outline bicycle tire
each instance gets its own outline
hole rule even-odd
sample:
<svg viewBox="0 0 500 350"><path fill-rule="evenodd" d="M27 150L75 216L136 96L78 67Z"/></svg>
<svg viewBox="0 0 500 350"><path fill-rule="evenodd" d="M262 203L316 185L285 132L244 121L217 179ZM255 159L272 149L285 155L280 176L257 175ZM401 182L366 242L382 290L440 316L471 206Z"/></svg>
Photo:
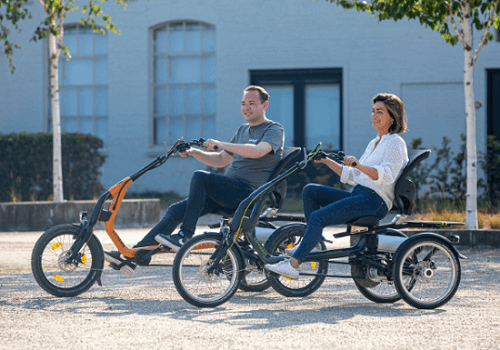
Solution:
<svg viewBox="0 0 500 350"><path fill-rule="evenodd" d="M79 253L77 263L67 263L64 258L71 254L70 248L75 241L75 237L80 233L80 229L77 225L66 224L56 226L45 232L37 241L32 252L31 262L32 272L36 281L43 290L57 297L73 297L82 294L94 285L94 284L101 276L104 264L104 259L102 247L97 238L93 235Z"/></svg>
<svg viewBox="0 0 500 350"><path fill-rule="evenodd" d="M267 273L267 277L274 290L286 297L302 297L310 295L318 289L324 282L326 276L302 276L297 280L293 280L283 276L275 276ZM303 225L289 225L271 237L266 245L267 250L271 256L285 255L285 249L293 246L299 244L307 228ZM321 261L319 262L305 262L301 264L300 271L303 272L319 274L327 274L328 270L328 261ZM323 251L327 248L322 240L319 245Z"/></svg>
<svg viewBox="0 0 500 350"><path fill-rule="evenodd" d="M226 257L221 259L215 273L209 274L206 271L211 267L210 261L217 249L222 243L223 238L222 234L214 233L205 233L205 234L193 237L181 246L175 257L172 269L172 275L175 287L178 292L184 300L193 305L199 307L215 307L224 303L231 299L238 289L242 277L242 273L245 267L241 256L237 248L234 246L228 249Z"/></svg>
<svg viewBox="0 0 500 350"><path fill-rule="evenodd" d="M250 272L244 272L243 277L238 288L244 291L251 292L260 292L269 289L271 286L264 272L260 272L252 271Z"/></svg>

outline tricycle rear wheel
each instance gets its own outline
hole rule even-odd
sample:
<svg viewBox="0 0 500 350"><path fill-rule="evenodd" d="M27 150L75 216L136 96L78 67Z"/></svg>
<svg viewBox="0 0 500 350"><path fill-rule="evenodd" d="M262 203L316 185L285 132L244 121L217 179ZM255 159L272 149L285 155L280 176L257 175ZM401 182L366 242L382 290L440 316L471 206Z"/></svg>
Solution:
<svg viewBox="0 0 500 350"><path fill-rule="evenodd" d="M396 253L393 271L395 284L396 288L403 299L409 304L420 309L433 309L441 306L445 304L453 297L457 290L461 279L461 269L460 262L456 253L451 245L444 238L425 235L420 237L416 236L402 244ZM411 283L402 283L411 278Z"/></svg>

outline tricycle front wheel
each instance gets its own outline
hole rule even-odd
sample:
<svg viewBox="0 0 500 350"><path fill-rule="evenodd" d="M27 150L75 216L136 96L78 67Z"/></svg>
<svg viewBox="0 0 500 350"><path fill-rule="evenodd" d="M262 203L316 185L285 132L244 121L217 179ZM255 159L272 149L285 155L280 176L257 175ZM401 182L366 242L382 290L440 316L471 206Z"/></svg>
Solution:
<svg viewBox="0 0 500 350"><path fill-rule="evenodd" d="M195 306L202 307L215 307L224 303L231 299L238 289L244 268L242 259L236 247L229 247L224 255L215 265L214 260L219 253L219 249L224 245L222 234L210 233L205 234L193 237L181 246L175 257L172 269L172 275L175 286L177 290L184 300Z"/></svg>
<svg viewBox="0 0 500 350"><path fill-rule="evenodd" d="M90 239L77 254L75 259L69 261L76 238L80 232L80 227L68 224L53 227L44 233L38 240L35 245L32 253L31 262L32 271L35 279L42 289L55 296L60 297L71 297L76 296L88 290L97 280L101 275L104 264L102 246L94 235Z"/></svg>

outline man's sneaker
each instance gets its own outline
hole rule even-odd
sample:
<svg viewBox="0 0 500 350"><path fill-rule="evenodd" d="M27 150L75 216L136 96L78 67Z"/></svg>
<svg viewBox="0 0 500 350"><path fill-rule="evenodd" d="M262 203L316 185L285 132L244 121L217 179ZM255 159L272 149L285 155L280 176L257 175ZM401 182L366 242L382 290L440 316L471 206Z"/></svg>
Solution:
<svg viewBox="0 0 500 350"><path fill-rule="evenodd" d="M160 234L155 237L155 240L161 244L169 247L175 252L177 252L180 248L187 240L188 238L185 237L182 231L179 231L179 233L168 236L163 234Z"/></svg>
<svg viewBox="0 0 500 350"><path fill-rule="evenodd" d="M158 246L158 243L154 240L152 241L143 241L139 242L135 245L133 246L134 250L136 248L153 247Z"/></svg>
<svg viewBox="0 0 500 350"><path fill-rule="evenodd" d="M293 267L291 264L289 259L287 259L275 264L267 264L263 267L268 270L283 276L293 279L299 279L299 270Z"/></svg>
<svg viewBox="0 0 500 350"><path fill-rule="evenodd" d="M293 255L298 249L300 245L297 245L292 248L289 248L285 249L285 252L291 255ZM310 253L312 253L322 251L321 247L318 245L312 249Z"/></svg>
<svg viewBox="0 0 500 350"><path fill-rule="evenodd" d="M105 260L110 264L110 267L116 270L119 270L130 276L133 274L136 267L136 264L132 261L124 256L118 251L112 251L110 252L104 251L104 256Z"/></svg>

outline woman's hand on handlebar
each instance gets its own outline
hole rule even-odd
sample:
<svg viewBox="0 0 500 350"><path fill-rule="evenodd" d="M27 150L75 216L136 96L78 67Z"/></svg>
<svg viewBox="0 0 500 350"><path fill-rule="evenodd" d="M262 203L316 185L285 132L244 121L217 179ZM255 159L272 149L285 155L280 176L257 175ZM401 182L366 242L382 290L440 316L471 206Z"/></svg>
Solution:
<svg viewBox="0 0 500 350"><path fill-rule="evenodd" d="M329 159L325 157L318 159L314 159L314 163L327 164L329 161Z"/></svg>
<svg viewBox="0 0 500 350"><path fill-rule="evenodd" d="M351 167L357 167L357 166L359 163L357 159L353 156L345 156L343 160L345 165Z"/></svg>

